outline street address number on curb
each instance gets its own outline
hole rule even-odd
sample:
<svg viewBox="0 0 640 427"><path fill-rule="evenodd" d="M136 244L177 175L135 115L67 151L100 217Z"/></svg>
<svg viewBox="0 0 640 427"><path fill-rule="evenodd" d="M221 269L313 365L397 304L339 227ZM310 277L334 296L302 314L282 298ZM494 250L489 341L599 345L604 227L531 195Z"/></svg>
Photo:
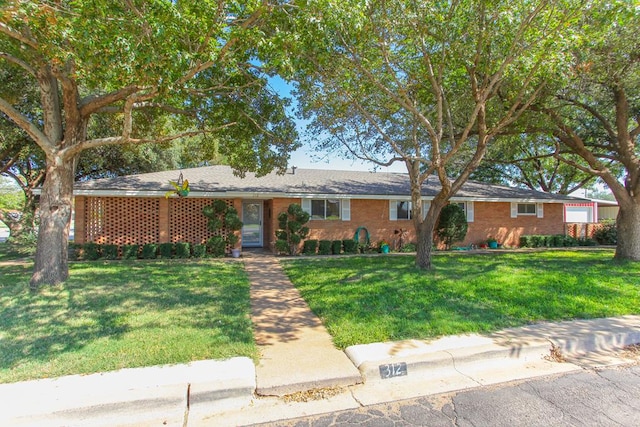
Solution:
<svg viewBox="0 0 640 427"><path fill-rule="evenodd" d="M408 376L407 365L404 361L399 363L385 364L379 366L380 375L382 379L387 379L395 377L404 376Z"/></svg>

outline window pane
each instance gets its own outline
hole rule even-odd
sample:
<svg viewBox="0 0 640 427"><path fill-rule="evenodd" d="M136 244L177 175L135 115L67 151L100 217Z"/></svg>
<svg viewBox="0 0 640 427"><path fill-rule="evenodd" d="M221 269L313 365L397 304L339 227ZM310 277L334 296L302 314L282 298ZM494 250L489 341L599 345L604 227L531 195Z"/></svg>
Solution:
<svg viewBox="0 0 640 427"><path fill-rule="evenodd" d="M466 203L464 202L458 202L460 203L456 203L462 210L466 215Z"/></svg>
<svg viewBox="0 0 640 427"><path fill-rule="evenodd" d="M312 200L311 203L311 219L324 219L325 217L325 200Z"/></svg>
<svg viewBox="0 0 640 427"><path fill-rule="evenodd" d="M326 201L326 219L340 219L340 200L330 199Z"/></svg>
<svg viewBox="0 0 640 427"><path fill-rule="evenodd" d="M533 215L537 214L536 213L536 205L532 203L528 203L526 204L518 204L518 214Z"/></svg>
<svg viewBox="0 0 640 427"><path fill-rule="evenodd" d="M398 220L405 219L410 219L411 202L405 201L398 201L397 204L397 218Z"/></svg>

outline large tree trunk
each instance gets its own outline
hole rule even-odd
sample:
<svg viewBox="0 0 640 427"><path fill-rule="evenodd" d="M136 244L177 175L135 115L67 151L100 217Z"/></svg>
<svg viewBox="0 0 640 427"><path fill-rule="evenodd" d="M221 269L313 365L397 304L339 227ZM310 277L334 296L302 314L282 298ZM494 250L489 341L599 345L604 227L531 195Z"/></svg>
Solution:
<svg viewBox="0 0 640 427"><path fill-rule="evenodd" d="M633 199L628 202L620 203L620 207L617 219L617 245L615 255L615 259L625 259L629 260L640 261L640 204Z"/></svg>
<svg viewBox="0 0 640 427"><path fill-rule="evenodd" d="M43 284L55 285L66 281L68 277L68 240L72 208L72 199L74 176L74 161L57 157L47 158L47 172L40 199L40 206L39 210L40 220L37 248L33 275L30 282L31 289L36 289Z"/></svg>
<svg viewBox="0 0 640 427"><path fill-rule="evenodd" d="M436 199L432 201L428 212L423 221L416 221L417 246L416 263L417 268L425 270L431 270L434 268L432 262L432 256L434 240L434 232L440 213L446 202L442 203Z"/></svg>

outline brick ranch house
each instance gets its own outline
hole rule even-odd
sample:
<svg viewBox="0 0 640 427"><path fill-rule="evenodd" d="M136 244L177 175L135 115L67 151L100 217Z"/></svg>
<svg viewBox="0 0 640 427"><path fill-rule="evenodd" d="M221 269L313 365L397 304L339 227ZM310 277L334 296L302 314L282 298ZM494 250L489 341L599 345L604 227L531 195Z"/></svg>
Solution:
<svg viewBox="0 0 640 427"><path fill-rule="evenodd" d="M216 199L222 199L237 209L244 224L239 245L245 248L262 247L274 250L278 214L285 211L291 203L298 203L311 214L309 238L323 240L352 239L358 227L365 227L370 234L372 244L381 240L394 242L397 238L396 230L407 230L407 241L415 241L415 235L410 217L410 196L408 175L399 173L321 170L291 168L284 175L270 174L259 178L249 172L245 178L236 177L228 166L205 167L94 180L75 184L75 243L94 242L120 245L173 242L203 243L211 236L201 209ZM588 200L533 191L473 182L468 182L450 202L458 204L465 210L469 226L466 239L460 245L479 244L491 237L508 246L517 246L521 235L541 234L545 235L564 234L567 229L565 205L590 202ZM180 174L190 182L191 190L187 197L165 197L165 192L173 190L169 182L177 180ZM423 199L426 206L440 188L437 178L428 178L423 188Z"/></svg>

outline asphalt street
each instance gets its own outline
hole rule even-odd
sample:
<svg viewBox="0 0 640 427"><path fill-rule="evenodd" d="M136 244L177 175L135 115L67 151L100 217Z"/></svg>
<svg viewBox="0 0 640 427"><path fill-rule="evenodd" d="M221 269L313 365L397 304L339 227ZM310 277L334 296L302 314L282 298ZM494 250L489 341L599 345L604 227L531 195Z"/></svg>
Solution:
<svg viewBox="0 0 640 427"><path fill-rule="evenodd" d="M601 369L592 369L551 377L517 382L447 394L394 402L328 414L269 423L258 425L262 427L308 427L353 426L365 427L436 426L476 427L485 426L499 427L528 426L640 426L640 365Z"/></svg>

